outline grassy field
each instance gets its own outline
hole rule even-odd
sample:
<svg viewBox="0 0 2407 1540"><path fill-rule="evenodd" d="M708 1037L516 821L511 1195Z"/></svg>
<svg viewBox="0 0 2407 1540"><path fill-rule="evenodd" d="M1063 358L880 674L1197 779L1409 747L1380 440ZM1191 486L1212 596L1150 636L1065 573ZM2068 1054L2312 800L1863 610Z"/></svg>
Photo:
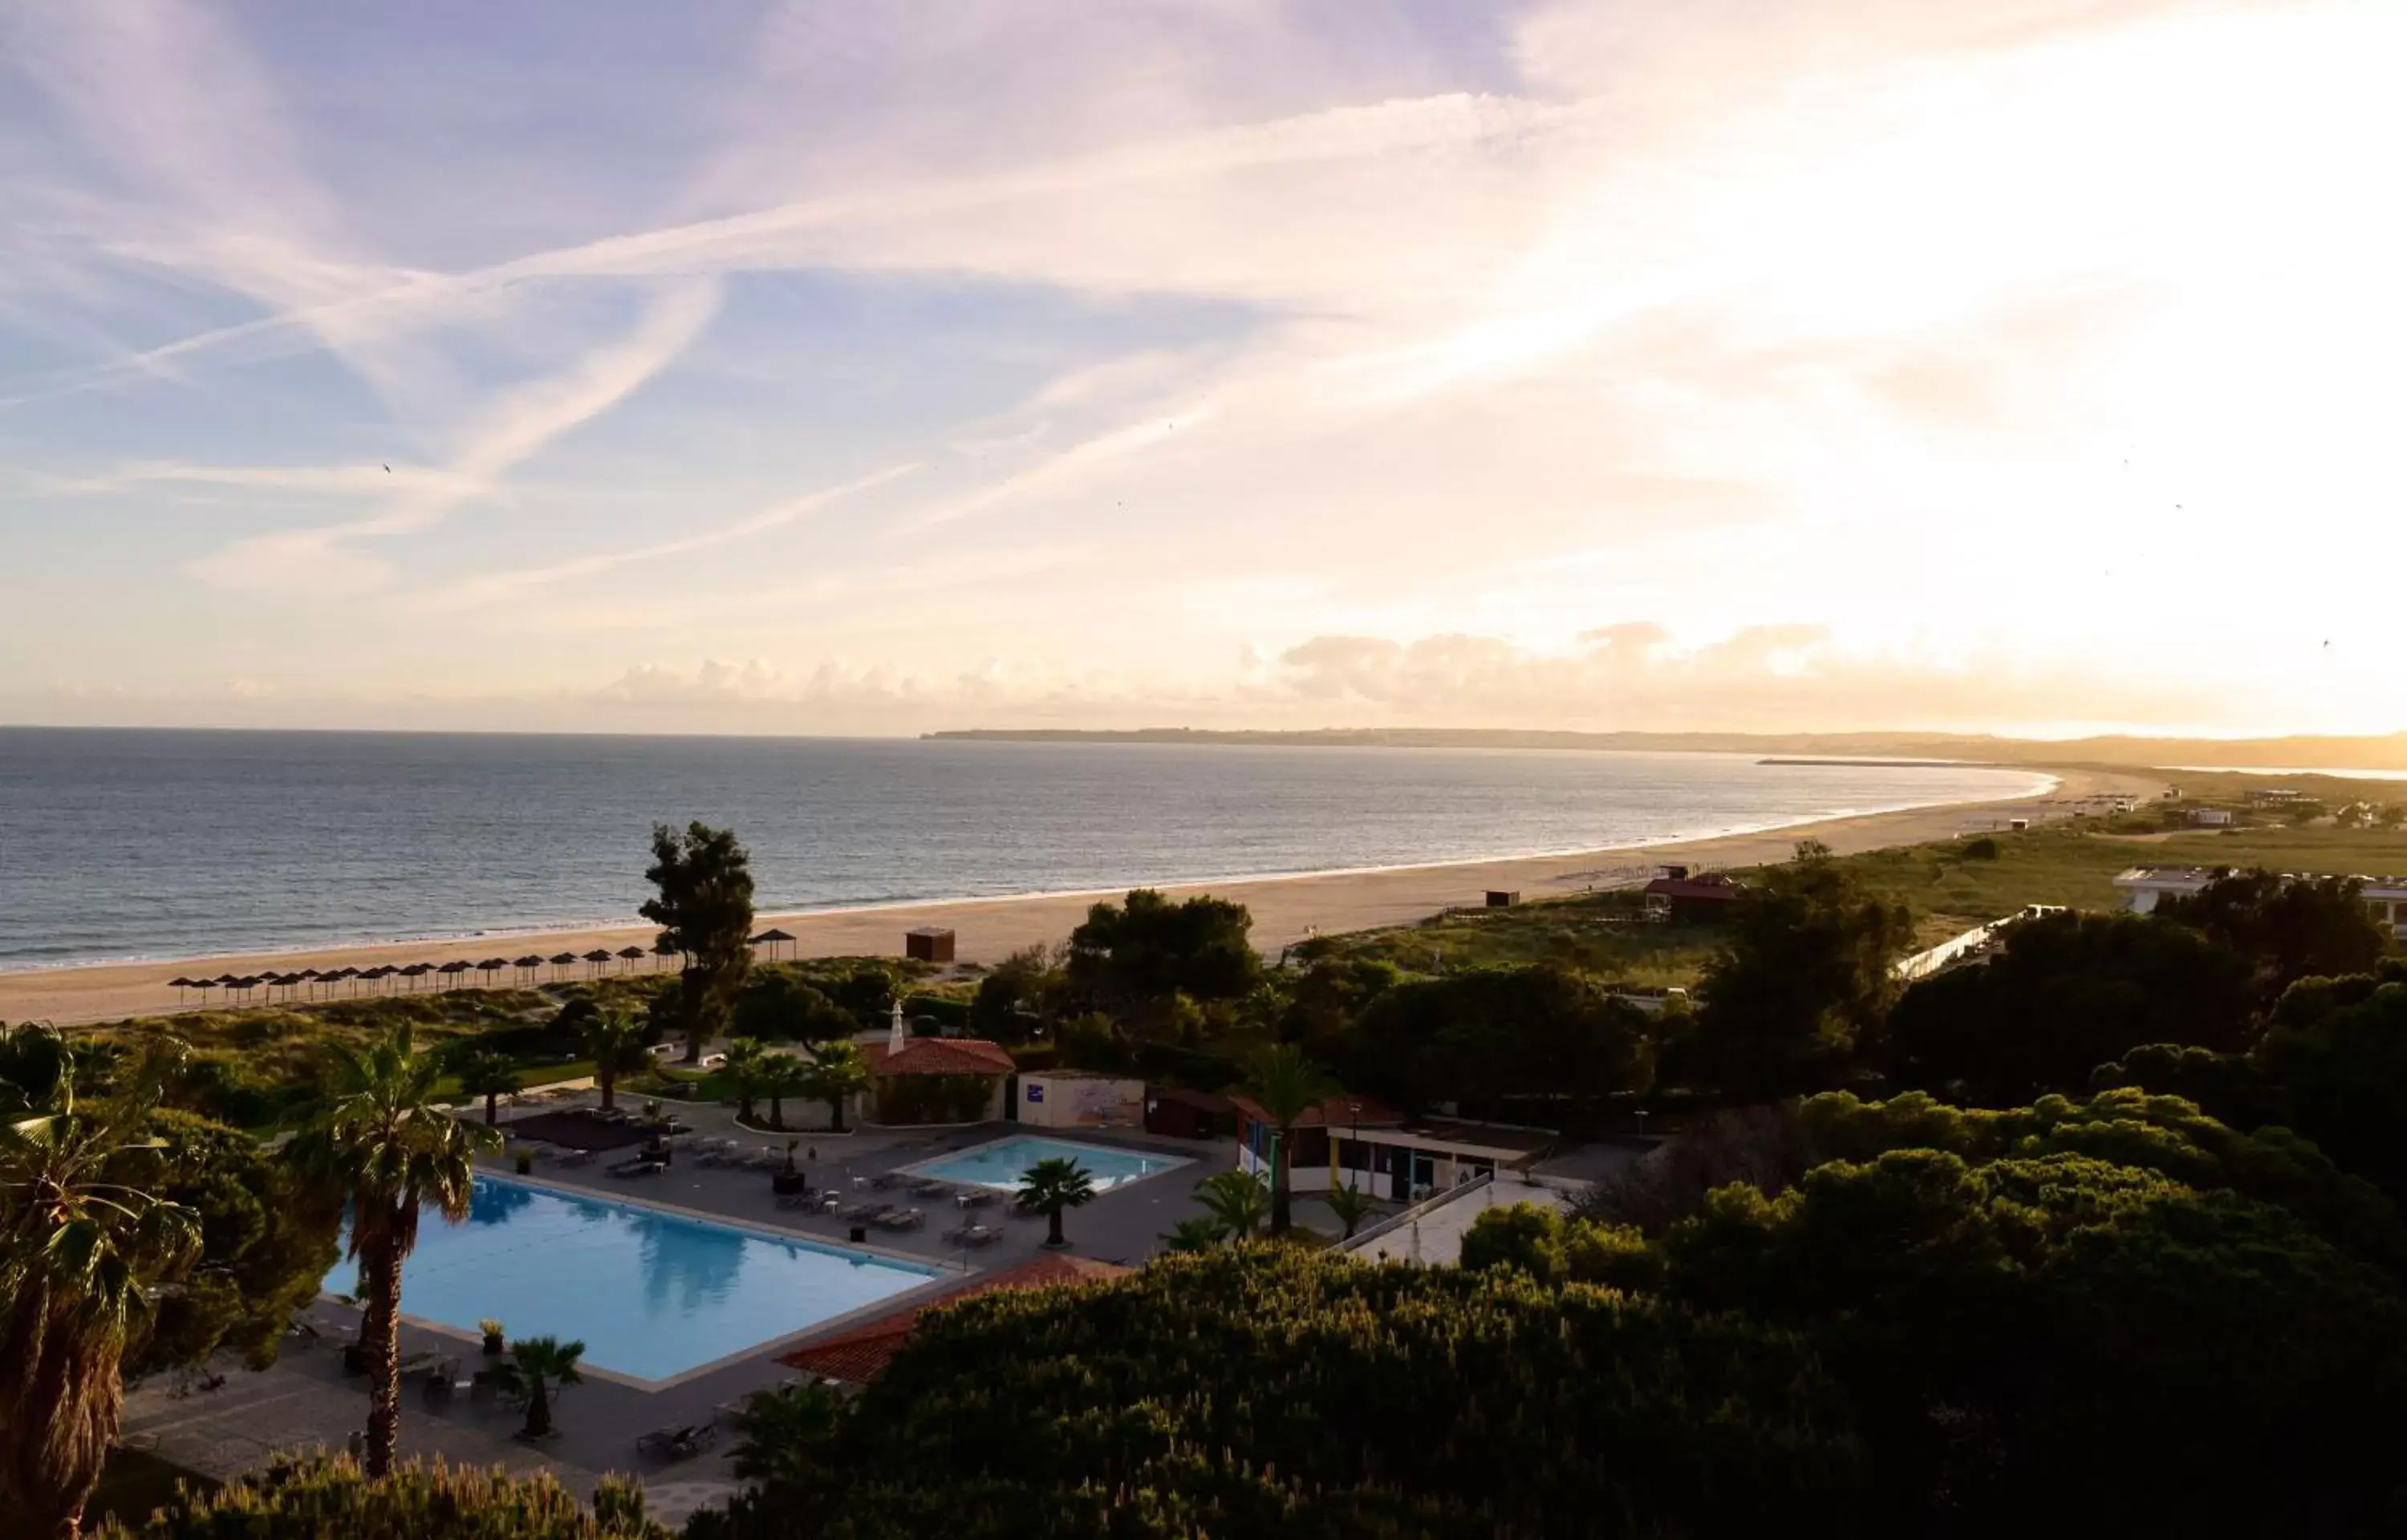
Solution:
<svg viewBox="0 0 2407 1540"><path fill-rule="evenodd" d="M2115 874L2139 865L2258 866L2291 872L2364 874L2407 872L2407 829L2342 829L2329 825L2155 833L2084 821L1995 836L1995 858L1970 858L1960 840L1906 846L1840 858L1863 883L1910 905L1918 944L1930 945L2035 903L2101 911L2118 906ZM1460 910L1415 925L1330 937L1330 945L1340 955L1381 958L1411 970L1554 961L1640 986L1692 985L1715 951L1713 929L1632 924L1627 896L1585 895L1497 910Z"/></svg>

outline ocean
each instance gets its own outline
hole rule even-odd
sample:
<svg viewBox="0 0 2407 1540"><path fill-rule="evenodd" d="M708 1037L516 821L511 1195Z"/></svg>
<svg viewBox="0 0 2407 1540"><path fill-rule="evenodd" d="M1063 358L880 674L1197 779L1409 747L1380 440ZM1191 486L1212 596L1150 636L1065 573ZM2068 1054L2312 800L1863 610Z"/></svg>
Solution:
<svg viewBox="0 0 2407 1540"><path fill-rule="evenodd" d="M0 728L0 968L181 956L628 922L642 900L649 827L695 819L733 827L750 849L762 911L1047 892L1548 854L1770 827L1832 816L2015 795L2046 784L2044 775L2015 770L1770 764L1733 755L890 740L751 739Z"/></svg>

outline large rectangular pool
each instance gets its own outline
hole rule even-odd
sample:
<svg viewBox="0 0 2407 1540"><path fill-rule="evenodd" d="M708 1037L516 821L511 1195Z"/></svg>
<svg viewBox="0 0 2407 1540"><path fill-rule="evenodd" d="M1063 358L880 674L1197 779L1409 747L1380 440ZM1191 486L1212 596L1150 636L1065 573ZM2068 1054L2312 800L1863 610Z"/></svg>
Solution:
<svg viewBox="0 0 2407 1540"><path fill-rule="evenodd" d="M1037 1162L1053 1158L1069 1158L1088 1170L1097 1189L1106 1191L1189 1164L1189 1158L1033 1136L1015 1136L910 1166L906 1173L962 1185L973 1185L1003 1192L1017 1192L1021 1175Z"/></svg>
<svg viewBox="0 0 2407 1540"><path fill-rule="evenodd" d="M549 1335L585 1342L587 1363L644 1379L665 1379L929 1283L945 1270L634 1205L559 1192L478 1173L467 1222L453 1226L429 1212L403 1275L402 1313L473 1335L482 1318L499 1319L512 1338ZM346 1258L326 1277L324 1290L347 1294L356 1288L356 1266Z"/></svg>

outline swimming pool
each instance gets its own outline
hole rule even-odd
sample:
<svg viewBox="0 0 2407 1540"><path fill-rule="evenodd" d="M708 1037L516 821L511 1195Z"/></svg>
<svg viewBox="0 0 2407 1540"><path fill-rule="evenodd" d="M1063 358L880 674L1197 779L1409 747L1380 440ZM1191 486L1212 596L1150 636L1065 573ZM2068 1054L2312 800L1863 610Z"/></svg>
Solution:
<svg viewBox="0 0 2407 1540"><path fill-rule="evenodd" d="M979 1186L1004 1192L1017 1191L1021 1174L1037 1162L1052 1158L1071 1158L1089 1171L1098 1191L1107 1191L1191 1163L1189 1158L1033 1136L1018 1136L977 1146L958 1153L914 1165L905 1172L956 1184Z"/></svg>
<svg viewBox="0 0 2407 1540"><path fill-rule="evenodd" d="M501 1179L479 1172L467 1222L454 1226L429 1213L403 1273L403 1314L473 1334L482 1318L499 1319L513 1338L548 1335L585 1341L587 1363L642 1379L667 1378L926 1284L944 1269ZM346 1258L326 1277L324 1290L346 1294L356 1287L356 1266Z"/></svg>

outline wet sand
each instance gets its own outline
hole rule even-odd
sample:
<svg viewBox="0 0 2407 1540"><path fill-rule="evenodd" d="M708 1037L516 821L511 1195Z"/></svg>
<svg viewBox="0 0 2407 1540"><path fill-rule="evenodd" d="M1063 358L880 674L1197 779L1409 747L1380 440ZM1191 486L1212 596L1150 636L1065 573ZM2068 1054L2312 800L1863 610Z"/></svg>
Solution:
<svg viewBox="0 0 2407 1540"><path fill-rule="evenodd" d="M2058 787L2031 798L1914 809L1654 846L1612 848L1569 855L1166 886L1172 896L1208 892L1248 905L1256 941L1268 954L1312 935L1412 923L1451 907L1480 904L1487 889L1516 891L1532 899L1641 881L1656 862L1676 860L1702 867L1750 866L1786 858L1800 839L1816 838L1844 854L2002 827L2010 817L2067 816L2083 798L2105 795L2154 796L2164 783L2142 774L2061 771ZM553 954L651 944L655 927L640 925L501 934L445 941L388 943L0 973L0 1021L49 1020L64 1025L158 1013L202 1003L189 990L181 1002L168 982L178 975L251 974ZM1062 941L1103 893L940 901L844 911L762 914L757 924L785 929L798 939L779 955L901 955L907 929L933 925L955 930L960 961L991 963L1027 945ZM582 977L587 964L557 970L564 978ZM511 968L496 976L497 984L517 982ZM609 967L649 970L650 961Z"/></svg>

